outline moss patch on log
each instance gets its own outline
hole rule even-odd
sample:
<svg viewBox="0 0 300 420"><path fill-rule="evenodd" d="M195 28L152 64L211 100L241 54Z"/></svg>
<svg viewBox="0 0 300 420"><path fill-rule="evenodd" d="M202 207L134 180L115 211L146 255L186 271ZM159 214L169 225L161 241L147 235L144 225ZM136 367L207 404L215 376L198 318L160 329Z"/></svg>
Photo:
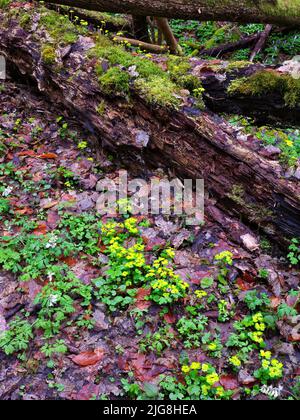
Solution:
<svg viewBox="0 0 300 420"><path fill-rule="evenodd" d="M192 94L196 91L197 105L203 108L202 94L199 95L199 90L202 89L202 84L196 77L188 73L192 68L186 59L179 57L170 57L168 61L168 71L164 71L159 65L151 61L151 56L137 56L126 50L121 46L115 46L106 36L98 35L96 38L96 46L89 53L90 57L96 57L99 61L96 68L100 84L106 93L107 83L111 93L115 90L121 92L117 83L114 90L114 80L110 77L118 74L121 78L121 72L135 74L132 78L127 80L128 84L124 85L124 91L127 95L129 91L130 82L142 94L149 103L164 106L177 108L181 102L179 97L181 89L188 89ZM112 72L108 70L109 76L103 76L103 68L102 64L103 60L107 60L112 67L118 66L120 70Z"/></svg>
<svg viewBox="0 0 300 420"><path fill-rule="evenodd" d="M262 96L266 94L280 94L282 97L287 107L294 108L300 105L300 80L296 79L289 75L283 74L273 71L261 70L247 78L243 78L235 80L228 86L228 93L231 95L239 94L247 96Z"/></svg>

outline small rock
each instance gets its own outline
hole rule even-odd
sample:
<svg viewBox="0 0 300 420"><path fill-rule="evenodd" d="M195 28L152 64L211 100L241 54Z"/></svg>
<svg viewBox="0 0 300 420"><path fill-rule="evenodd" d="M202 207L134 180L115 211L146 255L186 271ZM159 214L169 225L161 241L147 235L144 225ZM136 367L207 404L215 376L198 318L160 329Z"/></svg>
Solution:
<svg viewBox="0 0 300 420"><path fill-rule="evenodd" d="M150 140L150 138L149 134L142 130L137 132L135 140L136 140L136 145L141 148L146 148Z"/></svg>
<svg viewBox="0 0 300 420"><path fill-rule="evenodd" d="M106 330L109 328L109 324L107 323L105 319L105 315L102 311L98 310L95 310L93 317L93 319L95 322L95 330L97 331L101 331Z"/></svg>
<svg viewBox="0 0 300 420"><path fill-rule="evenodd" d="M300 180L300 167L298 168L297 169L293 176L298 180Z"/></svg>
<svg viewBox="0 0 300 420"><path fill-rule="evenodd" d="M248 250L252 252L259 249L260 246L256 238L249 234L248 234L241 236L241 239L244 245Z"/></svg>
<svg viewBox="0 0 300 420"><path fill-rule="evenodd" d="M266 157L275 157L279 156L282 152L279 148L271 145L270 145L266 147L261 151L261 153L262 155Z"/></svg>
<svg viewBox="0 0 300 420"><path fill-rule="evenodd" d="M241 370L239 373L238 378L239 382L243 384L244 385L248 385L252 384L256 382L256 379L252 376L245 370Z"/></svg>

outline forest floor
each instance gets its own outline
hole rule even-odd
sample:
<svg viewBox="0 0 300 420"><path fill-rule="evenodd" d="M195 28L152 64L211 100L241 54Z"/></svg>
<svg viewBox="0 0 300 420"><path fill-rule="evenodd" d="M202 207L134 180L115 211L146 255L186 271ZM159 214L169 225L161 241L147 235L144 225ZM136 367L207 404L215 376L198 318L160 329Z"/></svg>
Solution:
<svg viewBox="0 0 300 420"><path fill-rule="evenodd" d="M194 398L201 386L204 398L271 398L261 391L264 383L282 386L281 397L299 397L299 332L292 321L299 301L299 271L290 269L286 260L270 256L271 248L267 242L254 252L240 248L228 234L228 223L233 232L238 225L224 215L219 215L220 223L207 217L202 227L186 227L181 219L165 220L162 216L147 218L116 218L120 226L110 227L114 234L105 238L102 232L108 221L97 216L97 182L104 177L117 179L120 168L117 160L101 151L101 158L92 159L95 154L88 144L88 137L67 114L57 116L57 109L25 87L8 81L2 87L0 97L2 108L0 123L2 154L0 166L1 218L1 264L8 269L0 272L0 327L3 332L10 326L12 335L1 340L1 354L0 383L0 399L185 398ZM141 242L142 270L161 255L170 260L170 266L190 287L185 297L170 305L160 304L146 299L151 295L147 285L136 287L128 282L128 290L102 289L99 298L98 287L102 288L110 260L109 251L110 239L120 234L125 241L127 249ZM194 369L204 368L202 383L194 379ZM52 277L59 268L61 279L57 284L52 284ZM122 261L116 259L114 269L124 270ZM64 289L65 278L72 278L70 289ZM149 175L165 177L159 170ZM184 376L189 376L190 386L184 384ZM123 299L114 301L115 295L116 290ZM129 230L121 224L129 220ZM82 290L74 279L84 285ZM170 246L176 251L173 258Z"/></svg>

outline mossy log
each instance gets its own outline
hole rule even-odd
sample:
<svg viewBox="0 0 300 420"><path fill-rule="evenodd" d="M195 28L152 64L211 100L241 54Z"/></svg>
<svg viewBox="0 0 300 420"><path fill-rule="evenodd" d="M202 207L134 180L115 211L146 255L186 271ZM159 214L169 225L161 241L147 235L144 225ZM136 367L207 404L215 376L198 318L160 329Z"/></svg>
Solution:
<svg viewBox="0 0 300 420"><path fill-rule="evenodd" d="M124 15L116 16L104 12L102 13L78 8L74 7L63 6L55 4L50 3L46 3L47 8L54 10L62 14L68 14L71 20L75 21L85 21L87 22L96 28L100 28L104 31L107 30L111 32L116 32L121 31L126 34L130 34L133 35L133 26L132 17Z"/></svg>
<svg viewBox="0 0 300 420"><path fill-rule="evenodd" d="M293 74L294 66L285 66L280 68L268 67L259 64L255 64L248 62L229 62L216 60L208 62L204 60L192 59L191 63L192 68L191 73L200 79L205 89L204 96L205 102L210 109L215 112L222 112L245 115L255 118L259 124L290 124L299 125L300 117L300 79Z"/></svg>
<svg viewBox="0 0 300 420"><path fill-rule="evenodd" d="M300 25L300 0L198 0L104 0L52 0L53 3L64 4L93 10L114 12L121 13L130 13L143 16L156 16L170 18L191 19L205 21L209 20L239 22L262 22L283 25Z"/></svg>
<svg viewBox="0 0 300 420"><path fill-rule="evenodd" d="M182 92L180 102L150 103L151 96L144 95L139 83L130 83L129 88L125 95L115 89L106 90L99 82L104 75L98 76L99 60L91 52L95 47L95 34L77 35L76 39L69 33L67 39L73 39L69 46L52 46L56 55L55 62L45 62L42 51L44 43L49 43L49 35L45 26L39 27L39 19L48 23L53 21L36 8L27 8L26 13L31 13L30 20L24 18L24 8L16 5L11 10L14 17L6 15L8 10L0 12L2 24L0 30L0 51L4 52L8 58L8 68L18 70L27 80L31 80L49 100L69 111L91 134L101 147L106 147L119 155L127 165L147 167L167 167L183 178L204 179L207 191L214 199L218 207L226 211L228 215L240 218L249 225L259 228L261 232L282 245L288 237L300 236L300 185L295 178L286 179L284 170L279 163L265 157L263 148L257 141L247 145L229 124L215 114L201 110L195 105L195 100L187 95L186 91ZM116 72L125 76L118 83L126 81L131 77L137 77L116 66ZM102 62L102 71L107 75L110 65L105 58ZM149 80L156 81L160 70L150 66L155 75ZM152 96L161 92L154 90ZM164 79L163 84L171 83Z"/></svg>

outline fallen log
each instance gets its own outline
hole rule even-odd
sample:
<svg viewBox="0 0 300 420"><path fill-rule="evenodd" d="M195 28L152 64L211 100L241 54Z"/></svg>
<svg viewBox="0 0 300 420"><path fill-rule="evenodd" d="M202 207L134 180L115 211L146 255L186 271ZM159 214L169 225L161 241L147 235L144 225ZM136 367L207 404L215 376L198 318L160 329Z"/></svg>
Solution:
<svg viewBox="0 0 300 420"><path fill-rule="evenodd" d="M92 50L100 51L95 34L81 35L74 26L74 33L78 35L69 46L48 45L52 27L47 29L44 9L13 5L12 9L13 17L7 12L0 12L2 24L0 30L0 50L6 54L9 60L9 69L13 64L27 79L32 81L49 100L64 107L71 112L101 145L117 153L127 164L144 166L148 165L171 168L182 178L205 179L207 192L214 198L218 207L226 211L229 216L239 217L247 224L257 228L279 244L285 244L286 238L300 236L300 191L299 182L292 178L286 179L284 170L278 162L266 158L258 141L247 144L238 136L233 128L217 115L201 110L195 106L195 101L184 92L178 91L173 98L163 96L166 105L161 104L162 97L158 96L159 100L153 100L154 95L167 94L156 86L159 68L150 66L147 70L155 73L149 78L149 85L153 80L151 95L145 89L144 82L122 67L112 66L111 46L106 45L103 60L92 54ZM118 90L119 83L130 79L128 92ZM137 64L135 74L145 69L146 63L145 58L137 58L143 62ZM116 77L114 86L107 90L107 75ZM165 78L162 85L166 91L173 85ZM25 12L32 17L20 26ZM55 49L55 61L50 61L51 56ZM125 58L131 64L128 54Z"/></svg>
<svg viewBox="0 0 300 420"><path fill-rule="evenodd" d="M209 108L215 112L222 112L245 115L255 118L258 124L264 124L268 123L288 125L289 124L299 125L300 117L300 80L294 77L292 73L287 72L283 67L267 67L260 64L254 64L250 62L229 62L217 60L208 62L204 60L192 59L191 64L193 68L192 73L200 79L205 89L204 96L205 102Z"/></svg>
<svg viewBox="0 0 300 420"><path fill-rule="evenodd" d="M209 0L121 0L52 0L53 3L64 4L88 9L92 10L105 11L146 16L155 16L169 18L191 19L205 21L209 20L239 22L254 22L271 23L281 25L300 25L300 0L238 0Z"/></svg>
<svg viewBox="0 0 300 420"><path fill-rule="evenodd" d="M132 21L129 16L112 16L106 13L91 11L74 7L63 6L55 4L50 3L46 3L47 8L51 10L55 10L60 13L69 15L71 20L78 23L81 21L85 21L96 28L99 28L103 31L107 30L111 32L116 32L123 31L121 32L132 34L133 32L133 25Z"/></svg>
<svg viewBox="0 0 300 420"><path fill-rule="evenodd" d="M245 48L252 45L253 44L259 40L261 36L261 33L253 35L241 39L241 40L235 42L229 43L221 44L215 47L207 49L203 49L199 50L199 55L204 56L218 57L228 53L233 52L237 50Z"/></svg>
<svg viewBox="0 0 300 420"><path fill-rule="evenodd" d="M124 45L128 45L138 47L143 50L152 53L156 54L160 54L169 52L168 46L164 46L143 42L136 39L127 38L119 36L113 36L113 41Z"/></svg>
<svg viewBox="0 0 300 420"><path fill-rule="evenodd" d="M268 24L267 26L266 24L265 30L262 32L260 37L254 49L251 54L250 59L251 62L253 62L255 58L261 51L265 46L267 42L268 38L272 31L273 27L273 25Z"/></svg>

